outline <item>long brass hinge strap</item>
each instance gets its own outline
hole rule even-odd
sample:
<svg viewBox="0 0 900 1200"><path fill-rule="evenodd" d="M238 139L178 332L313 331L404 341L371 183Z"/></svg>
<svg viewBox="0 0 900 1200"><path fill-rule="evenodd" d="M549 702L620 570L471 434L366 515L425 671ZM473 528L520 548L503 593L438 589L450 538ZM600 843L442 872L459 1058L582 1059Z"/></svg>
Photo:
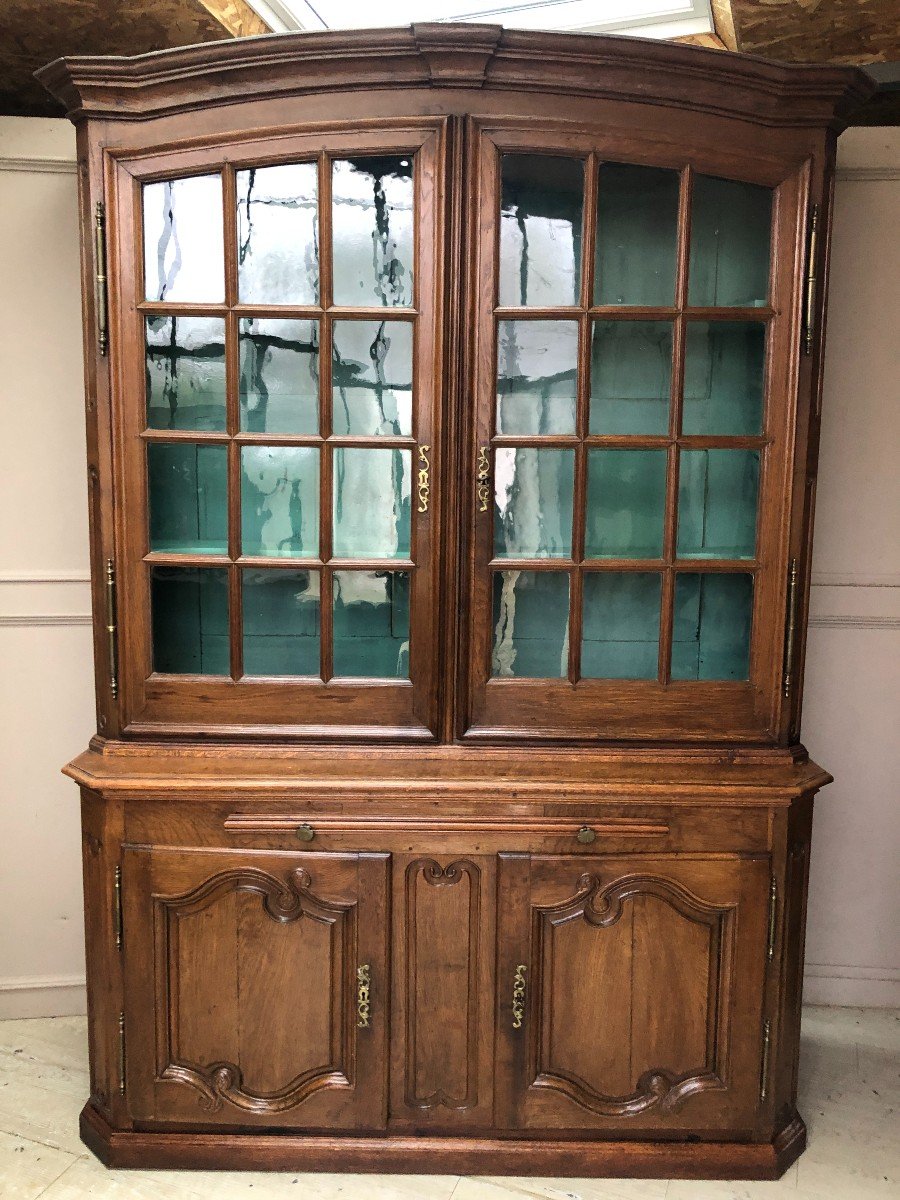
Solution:
<svg viewBox="0 0 900 1200"><path fill-rule="evenodd" d="M126 1088L126 1046L125 1023L125 1013L120 1011L118 1019L119 1051L119 1093L124 1095Z"/></svg>
<svg viewBox="0 0 900 1200"><path fill-rule="evenodd" d="M108 306L105 204L99 200L95 207L95 288L96 316L99 352L103 357L107 354L109 342L108 331Z"/></svg>
<svg viewBox="0 0 900 1200"><path fill-rule="evenodd" d="M113 559L109 558L106 563L106 607L108 654L109 658L109 682L111 694L115 698L118 694L118 672L117 627L116 579L115 565Z"/></svg>
<svg viewBox="0 0 900 1200"><path fill-rule="evenodd" d="M799 578L799 565L797 559L792 559L790 563L788 582L786 612L786 624L783 669L783 693L786 698L790 695L793 683L793 665L795 652L796 632L798 616L798 606L800 597Z"/></svg>
<svg viewBox="0 0 900 1200"><path fill-rule="evenodd" d="M778 889L776 877L773 873L770 882L768 926L767 949L767 959L770 963L773 958L776 940L777 924Z"/></svg>
<svg viewBox="0 0 900 1200"><path fill-rule="evenodd" d="M803 333L803 351L808 355L812 353L814 338L814 328L817 300L818 223L819 210L817 205L812 205L809 216L809 229L807 243L807 259L805 281Z"/></svg>
<svg viewBox="0 0 900 1200"><path fill-rule="evenodd" d="M116 948L121 951L123 946L123 921L122 898L122 869L120 865L116 865L114 873L114 908L113 912L114 922L114 932Z"/></svg>
<svg viewBox="0 0 900 1200"><path fill-rule="evenodd" d="M771 1023L769 1019L765 1019L763 1026L763 1036L762 1055L760 1079L760 1100L765 1102L768 1092L768 1082L771 1038Z"/></svg>

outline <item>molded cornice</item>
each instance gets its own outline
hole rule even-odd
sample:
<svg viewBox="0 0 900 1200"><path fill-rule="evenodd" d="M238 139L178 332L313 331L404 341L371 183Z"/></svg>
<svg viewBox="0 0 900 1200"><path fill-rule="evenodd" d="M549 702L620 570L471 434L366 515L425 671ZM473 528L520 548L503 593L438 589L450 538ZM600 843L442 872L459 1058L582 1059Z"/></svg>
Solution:
<svg viewBox="0 0 900 1200"><path fill-rule="evenodd" d="M73 122L92 116L115 120L140 120L220 104L321 92L381 88L477 88L557 93L678 107L749 120L769 126L844 128L851 113L873 93L875 84L857 68L788 65L754 57L665 42L625 37L504 30L500 26L426 23L403 28L269 35L174 49L131 57L75 57L56 60L35 74L66 107Z"/></svg>

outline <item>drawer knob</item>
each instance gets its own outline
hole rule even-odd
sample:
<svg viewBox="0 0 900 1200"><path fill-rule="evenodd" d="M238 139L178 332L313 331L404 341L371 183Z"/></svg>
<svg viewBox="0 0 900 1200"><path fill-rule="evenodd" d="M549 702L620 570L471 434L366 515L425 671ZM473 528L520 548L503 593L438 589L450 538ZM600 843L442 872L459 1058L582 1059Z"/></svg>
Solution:
<svg viewBox="0 0 900 1200"><path fill-rule="evenodd" d="M315 838L315 832L312 826L308 823L304 823L299 826L296 831L297 836L301 841L310 842Z"/></svg>
<svg viewBox="0 0 900 1200"><path fill-rule="evenodd" d="M594 842L596 838L596 833L593 829L586 825L580 828L577 833L577 841L581 844L589 844Z"/></svg>

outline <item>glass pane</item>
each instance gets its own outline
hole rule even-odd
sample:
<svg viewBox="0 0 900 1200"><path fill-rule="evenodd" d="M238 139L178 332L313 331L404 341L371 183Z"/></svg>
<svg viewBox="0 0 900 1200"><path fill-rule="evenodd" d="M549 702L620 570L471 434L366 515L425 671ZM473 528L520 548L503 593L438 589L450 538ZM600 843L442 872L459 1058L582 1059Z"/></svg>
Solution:
<svg viewBox="0 0 900 1200"><path fill-rule="evenodd" d="M221 177L216 174L145 184L143 188L143 231L146 299L171 302L218 303L224 301L223 226Z"/></svg>
<svg viewBox="0 0 900 1200"><path fill-rule="evenodd" d="M680 574L676 576L671 674L673 679L718 680L747 680L749 675L749 658L752 609L753 577L749 574L723 574Z"/></svg>
<svg viewBox="0 0 900 1200"><path fill-rule="evenodd" d="M243 667L245 675L285 676L319 676L320 659L319 588L319 572L286 570L244 570L242 575L243 629Z"/></svg>
<svg viewBox="0 0 900 1200"><path fill-rule="evenodd" d="M763 306L767 301L770 248L772 194L769 188L700 175L694 178L692 203L689 272L689 304L703 306Z"/></svg>
<svg viewBox="0 0 900 1200"><path fill-rule="evenodd" d="M493 575L493 627L492 675L502 677L534 677L555 678L566 677L568 670L568 652L569 577L567 573L555 571L499 571Z"/></svg>
<svg viewBox="0 0 900 1200"><path fill-rule="evenodd" d="M315 447L276 447L254 446L241 449L241 553L246 556L284 556L315 559L319 553L319 450Z"/></svg>
<svg viewBox="0 0 900 1200"><path fill-rule="evenodd" d="M394 307L412 305L413 299L414 192L412 160L406 157L378 156L334 161L332 181L333 227L333 302L338 305Z"/></svg>
<svg viewBox="0 0 900 1200"><path fill-rule="evenodd" d="M409 450L340 448L334 451L333 502L334 506L333 553L337 558L409 558L410 548L411 457Z"/></svg>
<svg viewBox="0 0 900 1200"><path fill-rule="evenodd" d="M147 448L150 550L158 552L226 554L228 547L227 516L227 448L221 445L205 446L189 443L149 443Z"/></svg>
<svg viewBox="0 0 900 1200"><path fill-rule="evenodd" d="M498 322L497 382L497 429L499 433L511 435L551 434L574 434L577 376L578 326L574 321L507 321Z"/></svg>
<svg viewBox="0 0 900 1200"><path fill-rule="evenodd" d="M374 678L409 678L409 573L405 571L368 572L364 571L336 571L333 577L333 630L334 634L333 667L335 676L360 676Z"/></svg>
<svg viewBox="0 0 900 1200"><path fill-rule="evenodd" d="M667 455L665 450L641 450L593 449L588 451L588 483L585 554L589 558L657 558L662 556L664 523Z"/></svg>
<svg viewBox="0 0 900 1200"><path fill-rule="evenodd" d="M333 324L332 384L333 390L332 426L336 435L375 435L410 436L412 431L413 326L407 322L340 321Z"/></svg>
<svg viewBox="0 0 900 1200"><path fill-rule="evenodd" d="M605 163L600 167L599 176L595 286L595 304L669 306L674 303L679 189L679 174L675 171L628 164Z"/></svg>
<svg viewBox="0 0 900 1200"><path fill-rule="evenodd" d="M154 672L186 674L230 675L230 661L227 570L218 568L197 569L154 566L151 570L152 659Z"/></svg>
<svg viewBox="0 0 900 1200"><path fill-rule="evenodd" d="M146 370L147 426L156 429L223 431L226 427L225 360L225 321L219 318L154 316L146 319Z"/></svg>
<svg viewBox="0 0 900 1200"><path fill-rule="evenodd" d="M759 452L746 450L713 449L709 450L682 450L680 455L678 537L678 556L694 558L753 558L755 552L757 503L759 475Z"/></svg>
<svg viewBox="0 0 900 1200"><path fill-rule="evenodd" d="M502 185L500 224L499 305L504 306L553 306L578 304L580 293L583 188L584 165L581 159L535 154L509 154L502 157Z"/></svg>
<svg viewBox="0 0 900 1200"><path fill-rule="evenodd" d="M502 558L570 557L572 544L574 452L567 450L523 448L502 448L495 451L495 492L494 557Z"/></svg>
<svg viewBox="0 0 900 1200"><path fill-rule="evenodd" d="M682 430L684 434L727 435L759 435L762 429L765 335L765 326L759 323L730 322L692 323L687 326Z"/></svg>
<svg viewBox="0 0 900 1200"><path fill-rule="evenodd" d="M317 304L319 295L318 213L317 208L317 167L315 163L300 163L248 169L236 172L238 244L238 288L240 302L247 303L304 305Z"/></svg>
<svg viewBox="0 0 900 1200"><path fill-rule="evenodd" d="M319 329L317 321L247 318L240 320L240 426L242 431L287 434L317 434L318 430Z"/></svg>
<svg viewBox="0 0 900 1200"><path fill-rule="evenodd" d="M593 329L589 431L593 434L665 435L668 431L672 360L672 324L668 322L597 321Z"/></svg>
<svg viewBox="0 0 900 1200"><path fill-rule="evenodd" d="M607 572L587 572L584 577L584 596L581 674L583 678L654 679L658 676L658 652L661 594L660 575L655 573Z"/></svg>

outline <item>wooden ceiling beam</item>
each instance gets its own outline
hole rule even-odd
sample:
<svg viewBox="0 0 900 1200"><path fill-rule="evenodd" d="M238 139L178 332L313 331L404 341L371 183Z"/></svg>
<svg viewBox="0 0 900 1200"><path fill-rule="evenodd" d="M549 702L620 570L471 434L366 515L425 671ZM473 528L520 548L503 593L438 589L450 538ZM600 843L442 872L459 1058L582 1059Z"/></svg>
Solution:
<svg viewBox="0 0 900 1200"><path fill-rule="evenodd" d="M243 0L198 0L203 8L208 12L234 37L254 36L273 32L264 20Z"/></svg>

